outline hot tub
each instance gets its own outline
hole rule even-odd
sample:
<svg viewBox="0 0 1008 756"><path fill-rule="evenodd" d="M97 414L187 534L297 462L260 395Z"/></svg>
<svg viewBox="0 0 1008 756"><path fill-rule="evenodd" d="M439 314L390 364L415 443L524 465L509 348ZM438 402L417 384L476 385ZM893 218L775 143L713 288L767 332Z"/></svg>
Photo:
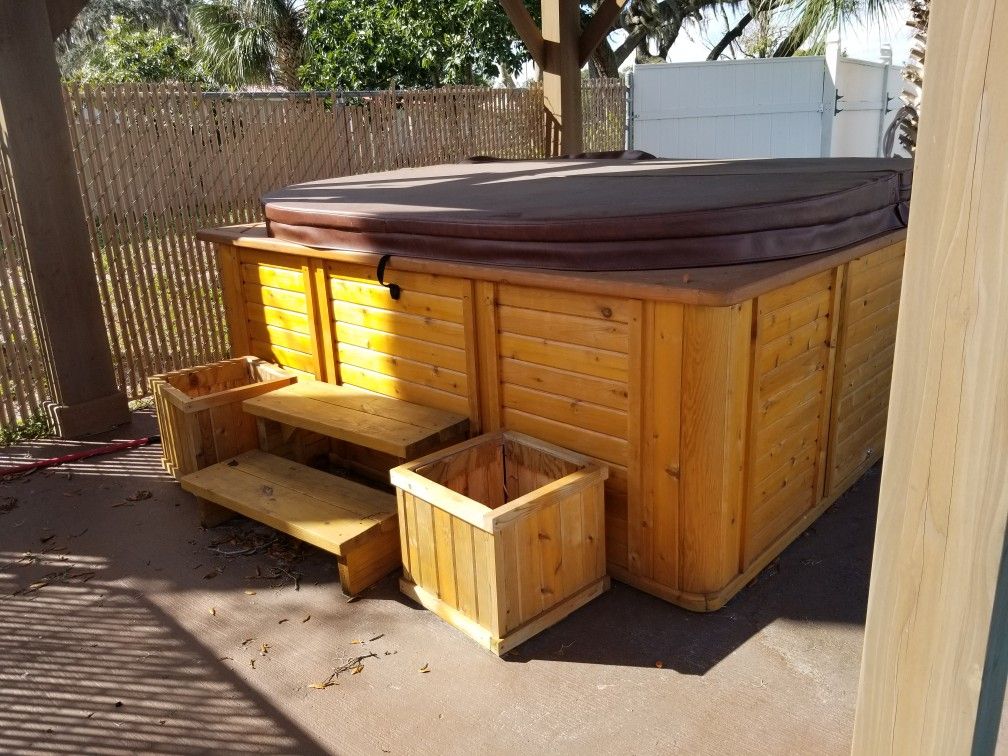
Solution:
<svg viewBox="0 0 1008 756"><path fill-rule="evenodd" d="M296 185L265 198L266 224L200 232L217 247L234 355L254 354L319 380L346 383L429 406L469 414L473 433L504 428L535 436L606 462L606 549L609 572L616 578L693 610L718 609L813 521L882 454L911 177L909 161L860 159L709 162L551 161L442 166Z"/></svg>

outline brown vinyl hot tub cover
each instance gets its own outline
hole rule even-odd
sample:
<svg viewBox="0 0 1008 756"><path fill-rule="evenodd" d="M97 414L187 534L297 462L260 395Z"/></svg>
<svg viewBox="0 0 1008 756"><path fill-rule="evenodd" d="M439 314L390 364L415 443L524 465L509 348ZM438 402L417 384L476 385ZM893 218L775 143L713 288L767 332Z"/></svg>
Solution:
<svg viewBox="0 0 1008 756"><path fill-rule="evenodd" d="M710 161L642 160L592 160L503 161L445 165L353 176L293 185L262 198L270 236L316 247L502 266L586 271L659 269L742 263L808 255L842 248L906 226L913 163L907 159L828 158Z"/></svg>

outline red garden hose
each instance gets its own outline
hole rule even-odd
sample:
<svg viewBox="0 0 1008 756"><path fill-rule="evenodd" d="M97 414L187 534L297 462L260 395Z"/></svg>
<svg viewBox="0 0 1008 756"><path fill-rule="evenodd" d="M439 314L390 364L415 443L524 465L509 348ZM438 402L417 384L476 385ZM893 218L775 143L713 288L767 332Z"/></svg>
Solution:
<svg viewBox="0 0 1008 756"><path fill-rule="evenodd" d="M153 436L115 443L62 456L38 460L23 464L5 468L0 468L0 477L30 472L40 469L82 460L96 456L108 454L135 448L151 444L160 444L160 436Z"/></svg>

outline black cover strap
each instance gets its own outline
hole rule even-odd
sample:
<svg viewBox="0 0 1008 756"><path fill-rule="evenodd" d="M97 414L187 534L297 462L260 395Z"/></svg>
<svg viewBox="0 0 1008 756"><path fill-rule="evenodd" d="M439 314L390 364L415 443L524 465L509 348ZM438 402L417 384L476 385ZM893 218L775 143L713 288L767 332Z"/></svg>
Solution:
<svg viewBox="0 0 1008 756"><path fill-rule="evenodd" d="M388 289L392 300L399 300L401 296L401 287L395 283L386 284L383 279L386 267L392 256L387 254L381 257L377 265L377 269L376 273L378 283Z"/></svg>

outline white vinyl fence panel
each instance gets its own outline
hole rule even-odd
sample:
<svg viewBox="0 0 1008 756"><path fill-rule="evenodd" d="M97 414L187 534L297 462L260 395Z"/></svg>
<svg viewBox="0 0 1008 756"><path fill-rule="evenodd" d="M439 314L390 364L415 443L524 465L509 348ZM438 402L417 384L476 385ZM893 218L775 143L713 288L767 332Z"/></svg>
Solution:
<svg viewBox="0 0 1008 756"><path fill-rule="evenodd" d="M893 117L901 87L897 66L835 57L831 67L824 56L791 58L643 65L635 66L631 81L632 116L631 129L632 147L664 157L709 159L841 156L875 156L880 153L882 133Z"/></svg>

